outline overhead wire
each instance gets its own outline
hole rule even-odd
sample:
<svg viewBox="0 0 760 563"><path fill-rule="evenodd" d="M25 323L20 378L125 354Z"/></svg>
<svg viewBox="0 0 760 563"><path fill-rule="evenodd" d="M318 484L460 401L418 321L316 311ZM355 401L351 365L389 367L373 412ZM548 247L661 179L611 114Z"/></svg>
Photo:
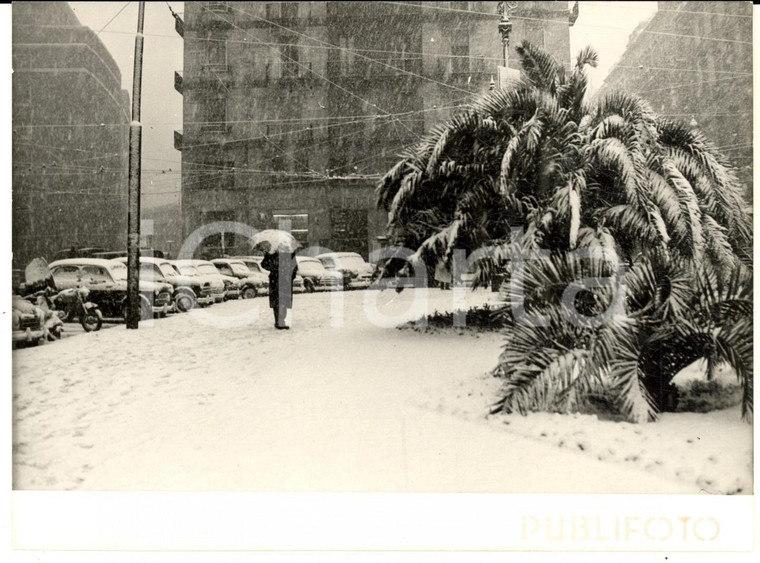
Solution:
<svg viewBox="0 0 760 563"><path fill-rule="evenodd" d="M694 72L714 74L748 75L751 76L752 72L740 72L721 70L699 69L680 67L657 67L641 65L616 65L612 68L640 69L641 70L657 70L679 72Z"/></svg>
<svg viewBox="0 0 760 563"><path fill-rule="evenodd" d="M261 17L239 8L233 8L234 10L253 17L270 25L275 26L288 32L322 44L331 49L336 49L340 51L346 51L372 62L403 73L409 75L455 90L461 91L471 95L475 93L470 90L464 89L436 80L432 78L423 76L417 73L396 67L374 58L368 57L360 53L355 49L350 49L322 40L288 27L280 25L270 20Z"/></svg>
<svg viewBox="0 0 760 563"><path fill-rule="evenodd" d="M669 86L651 89L634 91L634 93L639 94L648 93L657 91L668 90L678 88L701 85L701 84L705 84L721 82L728 80L736 80L739 78L733 77L723 77L718 79L695 82L690 82L672 85Z"/></svg>
<svg viewBox="0 0 760 563"><path fill-rule="evenodd" d="M753 16L751 14L747 15L741 14L733 14L714 12L697 11L683 10L672 10L660 8L658 6L658 12L669 13L683 14L704 15L715 16L734 17L738 17L743 18L752 19Z"/></svg>
<svg viewBox="0 0 760 563"><path fill-rule="evenodd" d="M361 134L364 130L358 130L337 136L328 135L322 141L305 143L302 144L301 148L297 148L281 154L285 157L294 152L298 152L302 150L309 150L327 144L332 144L343 139ZM301 129L274 134L269 136L289 136L307 132L309 129ZM219 145L215 141L208 143L201 143L190 145L183 145L183 148L193 148ZM249 137L251 138L235 139L234 142L245 142L250 143L261 139L261 137ZM385 123L378 124L379 127L395 124L392 120ZM278 157L274 157L260 159L255 162L270 161ZM328 129L338 125L327 125L317 129Z"/></svg>
<svg viewBox="0 0 760 563"><path fill-rule="evenodd" d="M720 38L697 35L680 34L667 32L653 31L644 29L639 33L644 33L658 35L686 38L724 42L738 44L753 45L752 41L747 41L732 39Z"/></svg>

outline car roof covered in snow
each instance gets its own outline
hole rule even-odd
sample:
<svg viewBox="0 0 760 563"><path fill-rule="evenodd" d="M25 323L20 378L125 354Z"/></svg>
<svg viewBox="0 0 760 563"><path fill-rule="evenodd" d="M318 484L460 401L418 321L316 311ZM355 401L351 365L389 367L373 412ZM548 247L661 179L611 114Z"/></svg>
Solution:
<svg viewBox="0 0 760 563"><path fill-rule="evenodd" d="M169 262L180 266L184 266L189 265L196 266L204 264L214 264L211 262L206 260L194 259L183 259L179 260L174 260Z"/></svg>
<svg viewBox="0 0 760 563"><path fill-rule="evenodd" d="M145 256L140 256L140 263L150 263L159 265L165 263L170 262L169 260L162 258L151 257ZM125 264L127 263L127 257L121 257L113 259Z"/></svg>
<svg viewBox="0 0 760 563"><path fill-rule="evenodd" d="M65 265L81 265L102 266L107 268L111 268L117 265L121 266L125 264L117 260L92 258L71 258L69 259L63 259L55 261L49 264L49 268Z"/></svg>
<svg viewBox="0 0 760 563"><path fill-rule="evenodd" d="M324 253L315 257L318 259L330 257L333 258L333 257L337 258L346 257L358 257L363 259L359 253L351 252L333 252L329 253Z"/></svg>
<svg viewBox="0 0 760 563"><path fill-rule="evenodd" d="M231 257L228 259L237 260L244 260L255 261L260 262L265 257L262 255L251 255L247 256L237 256Z"/></svg>
<svg viewBox="0 0 760 563"><path fill-rule="evenodd" d="M215 258L217 259L212 259L210 262L214 264L228 264L232 263L243 264L243 258Z"/></svg>

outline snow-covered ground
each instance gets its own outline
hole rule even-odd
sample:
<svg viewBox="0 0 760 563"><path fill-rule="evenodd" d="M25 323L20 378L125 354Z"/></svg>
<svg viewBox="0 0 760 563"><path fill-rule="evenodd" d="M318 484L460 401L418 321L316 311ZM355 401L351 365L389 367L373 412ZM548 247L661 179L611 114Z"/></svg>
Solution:
<svg viewBox="0 0 760 563"><path fill-rule="evenodd" d="M644 493L751 492L752 432L735 409L707 414L668 414L655 424L635 425L598 420L589 416L485 416L500 383L486 375L495 364L503 340L498 334L449 331L430 334L393 328L425 311L451 310L453 293L436 290L405 290L296 295L292 331L275 331L265 299L226 303L145 324L135 332L121 326L13 353L13 484L16 489L243 491L513 492L525 493ZM466 294L467 305L485 303L496 295L483 291Z"/></svg>

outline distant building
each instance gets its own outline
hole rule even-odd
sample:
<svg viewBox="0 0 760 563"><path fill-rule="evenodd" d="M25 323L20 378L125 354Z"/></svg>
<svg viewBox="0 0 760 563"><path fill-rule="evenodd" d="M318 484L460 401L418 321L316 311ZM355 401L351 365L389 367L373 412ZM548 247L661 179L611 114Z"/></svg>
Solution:
<svg viewBox="0 0 760 563"><path fill-rule="evenodd" d="M632 36L624 55L610 73L600 91L623 90L637 93L650 102L654 110L665 117L682 120L701 130L731 161L744 188L748 201L752 201L752 91L753 81L752 42L752 4L748 2L714 2L683 1L679 2L658 2L658 10L651 20L642 23Z"/></svg>
<svg viewBox="0 0 760 563"><path fill-rule="evenodd" d="M185 2L184 21L178 21L177 31L184 36L184 72L175 74L175 87L184 97L184 130L175 134L175 147L182 151L182 208L185 238L199 226L217 221L238 221L261 230L286 221L305 246L320 246L336 251L356 251L365 256L380 245L388 217L375 209L374 191L378 178L397 162L399 153L462 105L487 90L503 58L498 26L497 2ZM566 64L570 64L569 27L575 19L566 2L523 2L514 11L510 65L517 66L514 47L525 38L544 48ZM247 252L246 241L232 234L209 237L198 254L213 255Z"/></svg>
<svg viewBox="0 0 760 563"><path fill-rule="evenodd" d="M24 267L33 257L42 256L49 258L58 250L72 246L89 247L122 248L126 246L126 218L128 125L130 112L128 95L121 87L121 76L117 65L93 31L82 26L66 2L16 2L12 10L12 97L12 164L13 170L12 201L12 246L16 267Z"/></svg>
<svg viewBox="0 0 760 563"><path fill-rule="evenodd" d="M182 232L183 225L180 204L166 204L144 208L141 213L142 240L140 245L144 248L150 248L164 252L167 257L175 258L183 243Z"/></svg>

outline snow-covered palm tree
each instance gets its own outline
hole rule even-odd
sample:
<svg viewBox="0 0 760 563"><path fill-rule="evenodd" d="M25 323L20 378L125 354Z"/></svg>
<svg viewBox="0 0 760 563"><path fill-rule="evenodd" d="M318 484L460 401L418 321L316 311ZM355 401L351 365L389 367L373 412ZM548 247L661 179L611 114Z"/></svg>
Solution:
<svg viewBox="0 0 760 563"><path fill-rule="evenodd" d="M627 93L610 93L593 102L588 100L585 66L596 66L598 56L592 48L583 49L570 72L545 52L525 42L517 50L523 64L523 79L508 89L493 91L433 130L386 174L378 186L378 204L389 212L389 232L415 249L425 263L450 265L454 250L492 249L480 263L480 283L526 250L550 249L552 257L525 262L520 269L520 285L505 287L506 298L551 318L548 328L510 321L508 341L498 372L506 378L504 399L497 405L505 410L570 408L598 384L614 390L621 410L635 421L652 418L661 399L658 393L688 358L708 357L712 363L726 360L734 366L745 388L744 413L750 417L752 365L743 355L751 349L751 274L752 224L729 166L700 132L657 116L643 99ZM618 315L597 327L569 324L561 290L580 278L618 278L615 288L626 287L628 316ZM613 287L584 291L587 314L602 311L611 304ZM655 361L656 350L672 349L684 351L667 367ZM624 275L610 267L610 257L626 266ZM575 251L586 248L603 250L578 258ZM512 235L515 228L523 233L518 242Z"/></svg>

